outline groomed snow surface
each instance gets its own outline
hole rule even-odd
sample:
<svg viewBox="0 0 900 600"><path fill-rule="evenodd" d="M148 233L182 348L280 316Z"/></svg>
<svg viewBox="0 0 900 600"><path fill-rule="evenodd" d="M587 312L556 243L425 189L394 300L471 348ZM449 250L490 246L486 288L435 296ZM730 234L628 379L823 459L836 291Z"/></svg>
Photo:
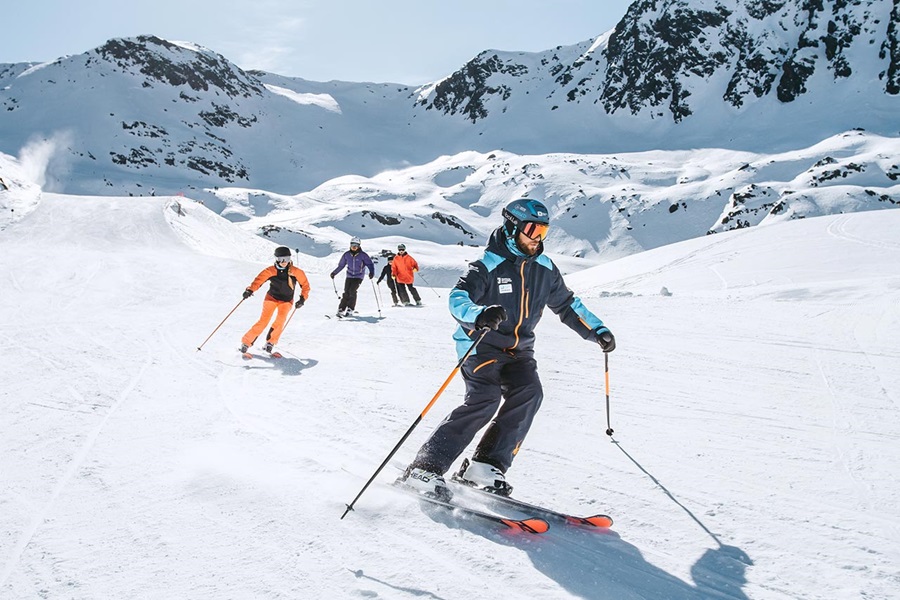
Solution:
<svg viewBox="0 0 900 600"><path fill-rule="evenodd" d="M900 597L900 209L838 215L751 228L665 246L567 276L568 285L615 331L619 347L610 357L612 439L607 436L602 353L546 313L538 331L537 353L545 394L544 404L509 476L518 497L581 514L609 513L617 522L606 532L554 524L544 536L515 533L424 506L387 486L445 414L462 400L463 383L456 377L393 460L343 521L344 508L438 390L455 365L446 290L421 287L423 309L378 307L374 287L364 281L355 322L326 319L338 303L327 273L338 257L297 260L309 272L313 294L282 336L283 360L239 358L239 337L258 318L262 293L239 304L241 291L268 262L273 246L184 198L180 217L171 198L78 198L45 194L35 210L0 233L0 598L376 598L819 599ZM446 259L429 255L421 273L465 265L449 250ZM198 353L197 348L233 308L233 313Z"/></svg>

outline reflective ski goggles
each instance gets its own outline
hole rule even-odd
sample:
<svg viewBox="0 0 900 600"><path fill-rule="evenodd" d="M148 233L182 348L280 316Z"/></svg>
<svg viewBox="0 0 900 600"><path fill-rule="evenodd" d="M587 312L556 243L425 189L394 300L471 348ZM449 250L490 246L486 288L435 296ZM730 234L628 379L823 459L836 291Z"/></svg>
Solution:
<svg viewBox="0 0 900 600"><path fill-rule="evenodd" d="M278 263L287 263L291 261L290 257L275 257L275 262Z"/></svg>
<svg viewBox="0 0 900 600"><path fill-rule="evenodd" d="M520 231L528 238L537 241L541 241L545 240L549 229L549 224L545 224L534 222L525 222L521 227Z"/></svg>

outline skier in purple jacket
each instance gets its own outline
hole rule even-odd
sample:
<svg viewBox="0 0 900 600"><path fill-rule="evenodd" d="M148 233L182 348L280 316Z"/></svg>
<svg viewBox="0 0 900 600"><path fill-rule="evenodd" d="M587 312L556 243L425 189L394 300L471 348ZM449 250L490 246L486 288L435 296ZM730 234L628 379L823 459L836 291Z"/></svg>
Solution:
<svg viewBox="0 0 900 600"><path fill-rule="evenodd" d="M374 263L366 252L362 250L359 237L352 237L350 244L350 249L343 254L337 267L330 275L332 279L342 270L346 267L347 271L344 288L337 313L337 317L351 316L355 311L358 289L363 280L367 268L371 280L374 276Z"/></svg>

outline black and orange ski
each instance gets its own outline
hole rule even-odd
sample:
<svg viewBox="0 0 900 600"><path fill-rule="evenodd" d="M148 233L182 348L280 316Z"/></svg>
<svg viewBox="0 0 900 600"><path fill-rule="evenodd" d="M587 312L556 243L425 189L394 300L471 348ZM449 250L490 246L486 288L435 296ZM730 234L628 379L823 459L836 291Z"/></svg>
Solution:
<svg viewBox="0 0 900 600"><path fill-rule="evenodd" d="M446 501L419 493L401 484L395 484L395 487L406 493L411 495L422 501L444 508L462 515L468 515L489 522L505 526L511 529L532 534L541 534L549 531L549 525L545 520L538 518L512 519L459 504L452 501Z"/></svg>
<svg viewBox="0 0 900 600"><path fill-rule="evenodd" d="M278 359L283 358L283 355L276 351L275 352L269 353L267 357L258 355L251 354L250 352L242 352L241 355L245 360L249 360L255 358L269 358Z"/></svg>
<svg viewBox="0 0 900 600"><path fill-rule="evenodd" d="M579 525L597 528L610 528L613 524L613 520L610 516L603 514L588 516L577 516L520 500L516 498L495 494L487 491L472 487L453 475L451 489L455 491L461 487L466 492L477 494L480 498L530 514L559 521L573 525Z"/></svg>

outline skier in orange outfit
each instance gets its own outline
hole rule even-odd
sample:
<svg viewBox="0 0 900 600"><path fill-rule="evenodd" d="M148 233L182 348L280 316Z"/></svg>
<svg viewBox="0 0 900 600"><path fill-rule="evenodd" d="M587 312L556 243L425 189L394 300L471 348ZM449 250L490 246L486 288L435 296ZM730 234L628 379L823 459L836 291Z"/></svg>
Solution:
<svg viewBox="0 0 900 600"><path fill-rule="evenodd" d="M398 252L392 263L392 274L395 280L398 294L400 300L404 306L411 306L410 293L417 306L422 306L420 295L413 285L415 274L420 269L415 259L407 253L405 244L398 244Z"/></svg>
<svg viewBox="0 0 900 600"><path fill-rule="evenodd" d="M246 353L269 323L273 313L278 312L266 336L265 350L271 354L280 338L292 304L298 309L303 306L309 295L310 287L304 271L292 265L290 249L282 246L275 249L275 264L262 270L243 293L244 299L248 298L266 282L271 284L264 300L260 318L245 334L242 338L241 352ZM300 297L294 302L294 294L297 284L301 289Z"/></svg>

